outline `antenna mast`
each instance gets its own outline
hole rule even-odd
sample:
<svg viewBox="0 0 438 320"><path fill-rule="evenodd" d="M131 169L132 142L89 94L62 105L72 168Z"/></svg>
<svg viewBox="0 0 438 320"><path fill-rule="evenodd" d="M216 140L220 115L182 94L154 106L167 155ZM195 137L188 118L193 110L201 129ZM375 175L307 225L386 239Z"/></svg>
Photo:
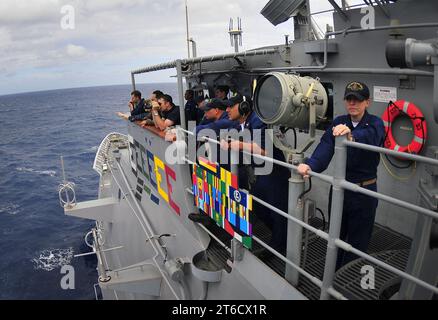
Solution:
<svg viewBox="0 0 438 320"><path fill-rule="evenodd" d="M187 44L188 58L190 58L190 46L189 29L189 24L188 11L188 7L187 0L185 0L185 6L186 24L186 40Z"/></svg>
<svg viewBox="0 0 438 320"><path fill-rule="evenodd" d="M233 28L234 22L232 18L230 18L229 31L230 36L231 46L235 48L235 52L238 53L239 51L239 46L242 46L242 35L243 31L242 30L241 20L238 16L237 21L237 28L235 29Z"/></svg>

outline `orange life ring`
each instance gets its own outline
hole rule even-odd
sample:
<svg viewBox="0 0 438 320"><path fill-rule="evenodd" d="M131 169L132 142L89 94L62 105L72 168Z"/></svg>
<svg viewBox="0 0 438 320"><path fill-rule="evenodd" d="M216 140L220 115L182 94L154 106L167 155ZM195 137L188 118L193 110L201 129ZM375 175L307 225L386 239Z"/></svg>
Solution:
<svg viewBox="0 0 438 320"><path fill-rule="evenodd" d="M385 134L386 138L384 144L386 148L401 152L407 152L415 154L420 153L426 141L427 133L426 121L420 109L414 104L408 101L402 100L398 100L393 103L390 103L388 107L383 114L382 118L385 128ZM393 135L391 125L396 118L402 114L406 114L411 119L414 131L414 136L411 142L406 146L400 146L396 141Z"/></svg>

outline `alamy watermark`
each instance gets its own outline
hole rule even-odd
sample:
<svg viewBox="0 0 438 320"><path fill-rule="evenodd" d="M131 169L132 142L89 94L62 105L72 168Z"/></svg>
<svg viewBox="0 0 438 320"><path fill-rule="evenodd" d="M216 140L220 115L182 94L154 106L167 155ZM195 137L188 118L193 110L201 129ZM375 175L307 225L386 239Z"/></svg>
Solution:
<svg viewBox="0 0 438 320"><path fill-rule="evenodd" d="M60 285L63 290L74 290L75 288L75 270L73 266L69 265L63 265L61 269L60 273L65 275L61 278Z"/></svg>
<svg viewBox="0 0 438 320"><path fill-rule="evenodd" d="M74 30L75 28L75 8L71 5L65 5L61 7L60 13L63 15L60 22L60 25L63 30Z"/></svg>
<svg viewBox="0 0 438 320"><path fill-rule="evenodd" d="M250 165L254 167L254 173L257 175L266 175L272 173L273 167L273 162L264 159L258 156L264 156L268 158L273 158L274 143L272 138L273 134L272 129L259 129L239 131L235 129L221 129L219 132L219 138L216 131L212 129L203 129L194 134L187 134L187 143L183 134L177 133L177 141L168 146L165 153L165 160L169 165L180 164L185 164L187 160L194 162L200 157L206 158L213 163L218 163L222 165ZM257 156L248 155L254 146L257 146L264 151L264 155L254 152ZM195 133L195 122L189 121L189 131ZM246 145L243 152L237 147L240 145Z"/></svg>
<svg viewBox="0 0 438 320"><path fill-rule="evenodd" d="M361 288L365 290L374 290L375 288L375 268L371 266L367 265L366 265L361 268L361 273L363 276L361 279Z"/></svg>
<svg viewBox="0 0 438 320"><path fill-rule="evenodd" d="M369 6L367 7L363 7L360 12L364 15L361 20L360 24L362 29L375 29L375 10L373 6Z"/></svg>

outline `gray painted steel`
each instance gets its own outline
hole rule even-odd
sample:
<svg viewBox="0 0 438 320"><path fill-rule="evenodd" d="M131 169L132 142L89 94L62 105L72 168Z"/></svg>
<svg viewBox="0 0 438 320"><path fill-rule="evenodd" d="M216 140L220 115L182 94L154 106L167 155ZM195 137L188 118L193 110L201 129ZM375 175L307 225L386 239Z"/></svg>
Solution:
<svg viewBox="0 0 438 320"><path fill-rule="evenodd" d="M397 156L395 152L337 139L334 160L324 174L310 173L315 177L312 190L306 196L327 213L329 183L334 185L330 230L318 230L295 218L302 219L296 212L293 218L284 213L293 229L305 229L324 243L328 240L324 274L314 272L314 266L309 262L301 266L301 236L289 236L295 242L287 257L299 257L290 261L273 252L277 260L288 265L288 270L300 273L300 282L295 286L284 279L285 273L274 270L271 261L262 261L244 248L242 259L232 259L230 252L239 253L220 233L188 220L188 214L196 211L191 193L191 173L189 164L171 164L165 162L165 152L171 144L153 133L128 123L129 136L108 136L99 148L94 167L100 175L99 200L87 203L78 203L76 207L65 210L66 214L96 219L97 238L105 240L96 245L101 257L100 273L109 268L110 281L100 284L105 299L185 299L189 298L222 299L302 299L319 297L327 300L331 295L343 300L344 295L337 292L338 287L348 287L342 275L350 275L358 264L344 267L338 277L334 272L337 247L353 250L338 239L344 189L356 188L358 192L365 192L360 188L345 181L346 148L357 147ZM334 13L334 31L323 39L311 41L301 38L290 44L281 44L244 52L179 60L132 71L132 83L135 88L135 74L177 68L180 106L183 105L183 76L190 88L200 84L200 79L207 84L211 97L215 85L228 84L232 90L251 96L253 80L271 71L296 72L301 76L318 77L328 92L333 114L327 114L328 121L344 113L343 92L346 84L354 79L365 82L371 90L372 102L369 112L378 116L383 115L389 103L378 98L380 87L390 88L398 100L406 100L415 103L421 110L427 122L428 136L420 156L408 155L409 159L418 163L406 169L392 167L383 156L378 172L379 202L376 218L377 225L390 231L401 239L413 239L405 271L419 279L415 284L409 281L402 281L399 299L432 298L432 292L423 288L423 281L435 287L437 278L436 251L428 247L437 214L436 198L438 194L436 161L436 149L438 145L438 126L434 118L438 113L438 57L429 57L430 64L417 65L424 57L415 54L416 69L389 68L385 55L385 48L389 40L410 38L422 42L438 42L437 31L438 2L425 0L402 0L375 8L375 29L365 30L359 28L364 16L359 8L336 8L340 13ZM382 248L370 255L360 254L364 258L371 259L389 256L389 247L377 238L372 238L373 248ZM194 257L205 256L220 270L203 270ZM316 252L309 242L307 260L313 263L325 253ZM387 267L386 280L407 274ZM306 132L298 132L297 137L299 146L309 138ZM263 247L265 239L255 232L253 241ZM295 199L302 186L290 189L290 200ZM322 288L320 293L310 292L308 283ZM409 250L404 247L391 250L390 257L397 257L397 250ZM354 292L344 297L367 297ZM316 142L324 132L316 130ZM304 153L310 155L317 143ZM319 271L323 270L324 262L319 261ZM392 159L397 164L403 164L399 159ZM397 19L400 26L391 25ZM225 243L226 249L215 240ZM122 246L119 250L104 251ZM253 199L262 203L264 199Z"/></svg>

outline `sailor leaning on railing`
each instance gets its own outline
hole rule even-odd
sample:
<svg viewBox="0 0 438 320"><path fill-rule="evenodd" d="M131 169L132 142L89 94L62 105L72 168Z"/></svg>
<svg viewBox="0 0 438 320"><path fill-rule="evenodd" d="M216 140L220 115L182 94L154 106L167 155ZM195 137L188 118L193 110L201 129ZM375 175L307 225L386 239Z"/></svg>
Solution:
<svg viewBox="0 0 438 320"><path fill-rule="evenodd" d="M344 97L345 106L348 114L339 116L333 120L332 126L327 129L311 157L298 166L298 172L307 178L309 170L320 173L327 168L333 156L336 136L347 135L348 139L362 143L378 146L382 145L385 133L383 121L378 117L368 113L367 109L370 105L370 93L368 88L363 82L351 82L346 87ZM372 233L378 200L376 198L345 190L340 238L361 251L366 252ZM380 159L379 153L348 147L347 152L347 159L346 180L373 191L377 191L377 169ZM354 254L339 249L336 269L357 258Z"/></svg>
<svg viewBox="0 0 438 320"><path fill-rule="evenodd" d="M267 125L263 123L253 110L252 102L250 98L241 95L237 95L224 102L228 106L226 110L230 120L237 121L240 125L238 130L249 132L251 136L249 141L240 141L236 140L229 142L222 140L221 145L222 149L230 149L238 151L244 151L265 156L270 156L277 160L285 162L284 153L273 145L272 155L265 150L266 146L266 133ZM257 166L255 162L251 160L251 165L247 166L243 165L244 162L239 159L239 188L249 189L251 194L262 199L270 204L283 211L287 211L288 203L288 180L290 176L290 170L280 165L274 164L272 170L269 174L263 174L254 176L253 169ZM272 231L272 237L269 245L284 256L286 252L287 230L287 220L278 214L256 202L253 205L253 212L255 216L265 222ZM270 251L263 251L258 253L259 255L269 255ZM256 130L260 137L255 135ZM256 181L251 181L254 177Z"/></svg>
<svg viewBox="0 0 438 320"><path fill-rule="evenodd" d="M140 91L135 90L131 92L131 98L128 104L129 110L130 108L130 113L126 113L118 112L116 114L123 119L128 120L132 122L137 121L143 121L139 124L144 125L149 125L153 124L151 111L152 107L152 103L158 101L159 98L165 94L159 90L153 91L149 99L143 99Z"/></svg>
<svg viewBox="0 0 438 320"><path fill-rule="evenodd" d="M255 154L270 156L279 161L285 161L283 153L273 145L272 140L265 144L267 127L253 111L251 99L238 94L227 100L216 98L208 101L203 108L206 117L210 122L196 126L193 134L197 137L203 137L205 130L211 130L217 138L224 131L229 133L233 131L240 133L244 132L244 141L236 140L229 141L221 140L220 146L224 153L230 150L243 151ZM269 172L255 176L255 167L260 167L259 161L250 160L248 165L243 159L244 155L239 152L238 166L239 188L249 190L251 194L262 199L270 204L283 211L287 211L289 169L285 167L275 164ZM285 218L257 203L253 203L253 213L267 225L272 231L273 236L269 245L277 251L284 255L286 251L287 231L287 222ZM169 132L166 136L166 140L173 141L176 133ZM256 253L262 255L269 255L269 250ZM219 162L220 166L227 168L228 163ZM274 148L265 148L272 145Z"/></svg>
<svg viewBox="0 0 438 320"><path fill-rule="evenodd" d="M126 120L135 121L141 121L139 125L153 125L160 130L163 131L170 127L179 125L181 124L179 107L174 104L171 95L165 94L158 90L153 92L150 99L148 100L141 99L141 93L135 90L131 94L131 100L129 104L131 113L131 115L117 112L118 116Z"/></svg>

